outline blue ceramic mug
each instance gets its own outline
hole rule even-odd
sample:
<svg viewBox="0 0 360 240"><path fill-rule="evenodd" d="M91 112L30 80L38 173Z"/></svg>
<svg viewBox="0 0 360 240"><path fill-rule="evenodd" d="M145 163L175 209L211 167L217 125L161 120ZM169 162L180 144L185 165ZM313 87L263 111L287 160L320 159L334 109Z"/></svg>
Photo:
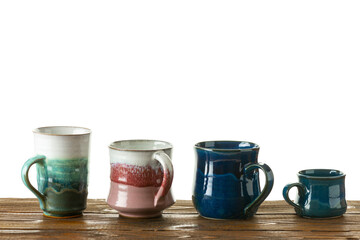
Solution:
<svg viewBox="0 0 360 240"><path fill-rule="evenodd" d="M345 198L345 174L338 170L326 169L311 169L307 170L303 170L298 173L299 182L286 185L283 190L283 196L286 202L287 202L294 207L297 215L309 218L329 218L342 216L346 212L347 206ZM290 200L288 195L290 190L293 186L298 188L298 193L294 202Z"/></svg>
<svg viewBox="0 0 360 240"><path fill-rule="evenodd" d="M195 207L200 215L207 218L220 219L245 219L254 215L260 205L270 193L273 186L274 179L272 171L268 165L257 162L259 147L258 145L250 142L238 141L208 141L195 144L195 151L197 158L195 172L194 189L192 198ZM258 168L265 173L266 180L263 190L260 189Z"/></svg>

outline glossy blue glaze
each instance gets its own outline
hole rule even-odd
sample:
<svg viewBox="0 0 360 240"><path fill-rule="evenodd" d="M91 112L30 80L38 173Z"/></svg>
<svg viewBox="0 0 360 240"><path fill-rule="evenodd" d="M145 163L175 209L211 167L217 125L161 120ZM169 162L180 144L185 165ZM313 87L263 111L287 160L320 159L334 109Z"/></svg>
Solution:
<svg viewBox="0 0 360 240"><path fill-rule="evenodd" d="M325 169L311 169L298 172L299 183L288 184L284 187L283 194L284 198L290 205L294 206L297 215L304 217L315 218L328 218L341 216L346 212L347 206L345 198L345 174L337 170ZM298 193L294 202L289 199L288 194L290 189L295 186L298 188Z"/></svg>
<svg viewBox="0 0 360 240"><path fill-rule="evenodd" d="M257 163L259 150L259 146L253 143L236 141L211 141L209 142L202 142L195 145L195 152L197 158L195 172L195 178L193 196L193 202L196 209L203 217L219 219L244 219L250 217L255 214L259 206L265 199L271 191L273 183L273 176L270 168L265 164ZM259 175L257 168L264 170L267 178L266 185L260 195Z"/></svg>

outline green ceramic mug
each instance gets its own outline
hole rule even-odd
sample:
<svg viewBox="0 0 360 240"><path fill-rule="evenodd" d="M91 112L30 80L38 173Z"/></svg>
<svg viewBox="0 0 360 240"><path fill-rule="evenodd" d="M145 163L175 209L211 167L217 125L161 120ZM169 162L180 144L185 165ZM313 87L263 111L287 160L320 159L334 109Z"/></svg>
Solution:
<svg viewBox="0 0 360 240"><path fill-rule="evenodd" d="M34 130L35 150L37 155L26 162L22 168L22 179L26 187L35 194L40 203L40 207L43 211L44 215L50 217L65 218L81 216L83 211L86 207L87 196L88 192L87 188L88 184L88 159L89 151L90 129L79 127L57 126L55 127L42 127ZM30 167L36 163L38 189L34 188L29 181L28 174Z"/></svg>

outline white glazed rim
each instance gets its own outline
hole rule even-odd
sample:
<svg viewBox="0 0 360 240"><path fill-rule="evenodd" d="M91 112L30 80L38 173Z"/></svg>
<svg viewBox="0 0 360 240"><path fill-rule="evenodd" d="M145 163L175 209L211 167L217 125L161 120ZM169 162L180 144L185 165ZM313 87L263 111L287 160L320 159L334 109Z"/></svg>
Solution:
<svg viewBox="0 0 360 240"><path fill-rule="evenodd" d="M89 128L73 126L47 126L45 127L40 127L33 130L33 133L38 134L48 135L55 136L76 136L87 135L91 133L91 131ZM57 132L61 129L71 130L76 130L76 132L69 132L61 133Z"/></svg>
<svg viewBox="0 0 360 240"><path fill-rule="evenodd" d="M168 142L160 140L137 139L136 139L133 139L129 140L123 140L112 142L109 146L109 148L114 150L121 151L125 151L144 152L148 152L155 151L172 149L172 144ZM139 148L123 147L115 146L122 143L134 144L143 143L147 143L145 142L152 144L153 146L153 148ZM156 147L155 144L157 142L166 145L163 147Z"/></svg>

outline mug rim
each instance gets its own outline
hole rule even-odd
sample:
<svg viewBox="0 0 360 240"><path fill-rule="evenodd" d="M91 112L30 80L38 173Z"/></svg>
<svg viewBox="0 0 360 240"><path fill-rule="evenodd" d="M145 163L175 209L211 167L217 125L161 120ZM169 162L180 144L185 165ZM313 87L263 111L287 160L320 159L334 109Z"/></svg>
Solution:
<svg viewBox="0 0 360 240"><path fill-rule="evenodd" d="M42 127L34 128L33 133L37 134L55 136L78 136L87 135L91 133L91 129L85 127L71 126L46 126ZM54 129L58 128L71 129L69 128L76 129L84 131L81 133L66 133L62 134L58 133L45 132L42 130L49 129Z"/></svg>
<svg viewBox="0 0 360 240"><path fill-rule="evenodd" d="M217 152L240 152L251 151L260 149L260 147L258 144L248 141L229 140L211 140L209 141L202 141L195 144L194 147L195 149L199 149L208 151ZM233 149L225 148L215 148L203 147L199 146L200 144L209 143L211 142L219 142L238 143L248 143L253 145L253 147L249 148L231 148Z"/></svg>
<svg viewBox="0 0 360 240"><path fill-rule="evenodd" d="M108 147L111 149L119 151L141 152L148 152L161 151L168 150L173 148L173 145L170 143L166 141L161 140L145 139L130 139L126 140L120 140L110 143ZM166 147L161 147L154 149L145 149L147 148L140 149L122 148L114 146L116 143L127 142L131 143L138 142L152 142L150 143L160 142L166 145L168 146Z"/></svg>
<svg viewBox="0 0 360 240"><path fill-rule="evenodd" d="M345 173L339 170L333 169L303 169L305 170L301 170L297 173L298 177L301 177L309 179L324 179L322 180L331 179L337 179L345 177L346 175ZM318 170L323 171L327 171L329 172L334 171L338 173L338 175L334 176L329 175L327 176L317 176L309 175L304 172L309 171L320 171Z"/></svg>

